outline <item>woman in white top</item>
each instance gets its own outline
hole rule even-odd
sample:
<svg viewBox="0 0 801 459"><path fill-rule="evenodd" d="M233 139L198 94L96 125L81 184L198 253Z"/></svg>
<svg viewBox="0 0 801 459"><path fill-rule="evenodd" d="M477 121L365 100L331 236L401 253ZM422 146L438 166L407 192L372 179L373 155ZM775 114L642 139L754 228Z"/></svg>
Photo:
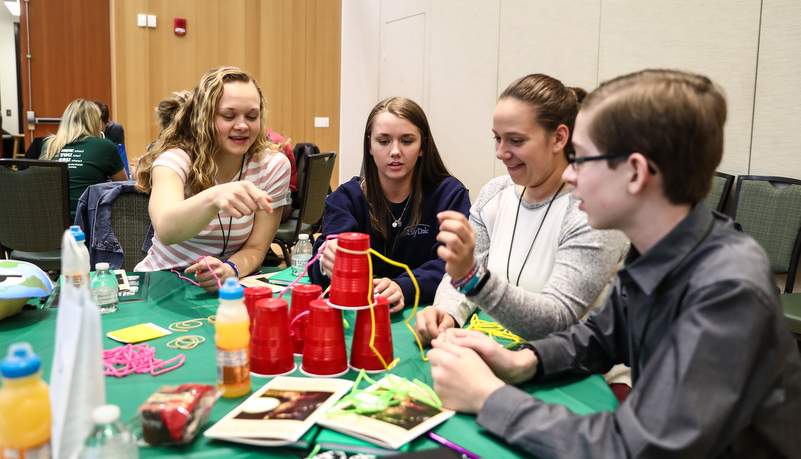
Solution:
<svg viewBox="0 0 801 459"><path fill-rule="evenodd" d="M281 145L272 144L265 136L266 101L257 83L249 74L235 67L219 67L208 72L200 81L169 127L164 130L160 138L139 162L137 190L151 193L149 209L155 232L153 245L145 259L136 266L135 271L182 269L188 274L193 273L200 286L210 291L216 291L218 287L216 277L220 279L252 273L260 266L280 223L280 206L286 205L290 172L289 160L280 152Z"/></svg>
<svg viewBox="0 0 801 459"><path fill-rule="evenodd" d="M567 88L559 80L538 73L518 79L502 93L496 106L493 119L493 131L496 144L496 157L504 163L509 175L494 179L483 188L471 209L469 220L457 213L445 212L440 213L439 254L446 263L447 274L438 288L434 304L417 315L416 329L426 343L448 328L462 325L477 307L514 333L528 340L540 338L552 332L564 329L581 319L611 279L628 248L628 241L620 231L596 231L588 226L586 216L570 193L572 188L561 180L562 173L568 165L564 151L572 151L571 134L578 108L586 92L579 88Z"/></svg>

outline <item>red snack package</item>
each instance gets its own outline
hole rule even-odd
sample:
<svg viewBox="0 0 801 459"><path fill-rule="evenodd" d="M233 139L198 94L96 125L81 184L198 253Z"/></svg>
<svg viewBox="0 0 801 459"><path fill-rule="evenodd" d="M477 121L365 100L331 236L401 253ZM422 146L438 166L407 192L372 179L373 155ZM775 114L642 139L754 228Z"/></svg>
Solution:
<svg viewBox="0 0 801 459"><path fill-rule="evenodd" d="M185 444L191 442L197 435L201 427L205 425L212 407L220 395L214 386L201 384L185 384L177 386L163 386L151 395L139 409L141 416L144 441L151 445Z"/></svg>

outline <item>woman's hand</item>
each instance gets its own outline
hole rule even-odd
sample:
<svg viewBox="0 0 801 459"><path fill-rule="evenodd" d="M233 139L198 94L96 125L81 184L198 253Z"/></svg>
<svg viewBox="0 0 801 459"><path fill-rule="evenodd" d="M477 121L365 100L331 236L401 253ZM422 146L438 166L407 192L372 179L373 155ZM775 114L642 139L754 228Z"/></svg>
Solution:
<svg viewBox="0 0 801 459"><path fill-rule="evenodd" d="M374 294L387 298L390 306L390 312L393 313L402 310L405 306L403 293L399 285L395 282L388 278L383 278L379 279L373 279Z"/></svg>
<svg viewBox="0 0 801 459"><path fill-rule="evenodd" d="M419 337L423 346L429 345L432 340L436 338L447 329L456 327L456 323L452 316L445 312L433 306L429 306L416 313L415 330Z"/></svg>
<svg viewBox="0 0 801 459"><path fill-rule="evenodd" d="M333 275L334 260L335 262L337 247L337 239L329 239L325 244L325 249L321 255L320 262L323 270L330 279Z"/></svg>
<svg viewBox="0 0 801 459"><path fill-rule="evenodd" d="M251 181L239 181L217 185L209 189L212 195L212 201L219 209L236 218L240 218L244 216L250 215L259 210L263 210L268 213L272 213L273 209L270 203L273 199L266 192L259 189Z"/></svg>
<svg viewBox="0 0 801 459"><path fill-rule="evenodd" d="M474 251L475 247L475 233L466 217L458 211L444 211L437 215L440 227L436 240L444 244L437 249L437 255L446 262L445 270L453 279L458 281L466 276L471 270L475 263Z"/></svg>
<svg viewBox="0 0 801 459"><path fill-rule="evenodd" d="M185 269L184 274L195 274L195 281L204 289L211 292L216 292L219 288L215 274L222 285L227 277L235 277L236 273L230 265L225 263L214 257L207 256L194 264Z"/></svg>

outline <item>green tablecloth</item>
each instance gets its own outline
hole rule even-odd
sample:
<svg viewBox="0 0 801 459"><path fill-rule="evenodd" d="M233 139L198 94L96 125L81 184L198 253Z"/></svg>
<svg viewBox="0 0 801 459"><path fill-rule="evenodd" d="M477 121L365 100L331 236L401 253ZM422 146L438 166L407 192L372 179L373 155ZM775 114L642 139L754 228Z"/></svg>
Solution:
<svg viewBox="0 0 801 459"><path fill-rule="evenodd" d="M196 383L214 384L216 376L213 326L206 324L189 333L205 336L206 342L191 350L184 351L166 348L166 343L181 333L177 333L147 342L157 348L156 358L166 360L184 352L186 362L179 369L154 377L148 374L132 374L122 378L106 377L107 402L120 405L123 420L132 418L140 404L161 385ZM117 313L102 316L103 333L145 322L152 322L165 328L175 322L214 315L216 311L217 297L167 272L151 273L148 300L144 302L121 303ZM42 358L44 378L48 381L54 352L57 309L26 309L0 322L0 353L5 354L9 344L27 340ZM562 404L579 414L615 409L616 399L600 376L594 376L582 380L557 384L528 386L524 388L543 400ZM156 447L140 448L140 458L212 457L239 458L261 456L293 458L306 455L304 451L288 449L268 449L213 440L199 436L196 441L185 447ZM522 457L479 427L472 416L458 414L435 429L437 433L484 457L491 458L509 458ZM409 378L416 378L433 386L429 365L421 359L419 350L404 322L412 314L410 307L392 317L392 326L395 357L402 358L392 373ZM213 408L207 427L219 420L244 399L221 399ZM440 446L427 438L419 438L412 443L412 450L434 448ZM104 336L104 350L116 347L121 344ZM344 316L352 326L355 321L356 312L346 311ZM253 378L254 391L269 379ZM354 380L358 373L351 371L342 377ZM346 339L350 348L352 330L346 330ZM302 376L299 370L291 376ZM301 357L295 359L300 366Z"/></svg>

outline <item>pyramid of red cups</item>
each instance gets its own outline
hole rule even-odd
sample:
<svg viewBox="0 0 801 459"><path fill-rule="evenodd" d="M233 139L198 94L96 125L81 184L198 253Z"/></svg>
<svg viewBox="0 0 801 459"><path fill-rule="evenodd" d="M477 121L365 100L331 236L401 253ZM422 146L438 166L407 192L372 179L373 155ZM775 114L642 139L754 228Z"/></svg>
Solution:
<svg viewBox="0 0 801 459"><path fill-rule="evenodd" d="M384 372L393 358L393 349L389 308L386 298L374 296L370 276L369 235L361 233L343 233L338 235L338 249L328 298L324 300L322 288L314 284L296 284L292 287L291 306L281 297L275 298L269 287L249 287L245 289L245 300L251 319L251 370L254 375L269 377L293 373L297 368L293 356L302 355L301 372L307 376L334 377L344 375L349 369L364 370L370 373ZM342 310L357 310L350 356L348 361Z"/></svg>

